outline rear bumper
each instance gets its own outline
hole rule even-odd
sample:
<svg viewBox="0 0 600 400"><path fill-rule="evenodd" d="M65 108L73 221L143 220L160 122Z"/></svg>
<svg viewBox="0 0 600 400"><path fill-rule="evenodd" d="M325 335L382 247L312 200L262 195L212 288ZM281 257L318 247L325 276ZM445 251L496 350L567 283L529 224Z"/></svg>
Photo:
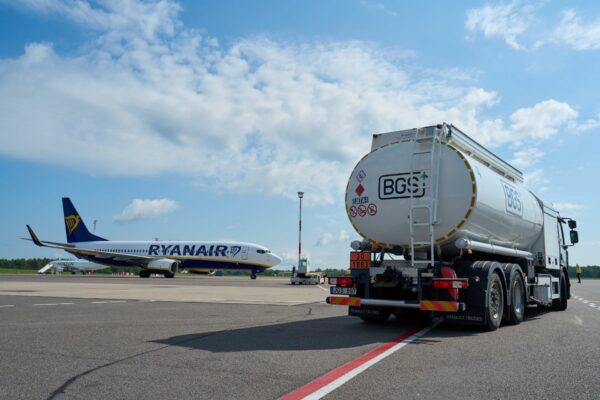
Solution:
<svg viewBox="0 0 600 400"><path fill-rule="evenodd" d="M326 303L334 305L344 305L353 307L368 306L373 306L399 308L418 309L424 311L449 312L457 312L466 310L465 304L451 301L437 301L423 300L419 302L414 301L410 302L398 300L368 299L363 299L356 297L330 296L326 298Z"/></svg>

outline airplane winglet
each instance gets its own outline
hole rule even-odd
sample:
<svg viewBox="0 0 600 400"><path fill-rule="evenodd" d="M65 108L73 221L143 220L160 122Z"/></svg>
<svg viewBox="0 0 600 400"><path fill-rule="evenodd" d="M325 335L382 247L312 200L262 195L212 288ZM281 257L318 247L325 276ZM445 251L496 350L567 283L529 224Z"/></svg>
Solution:
<svg viewBox="0 0 600 400"><path fill-rule="evenodd" d="M32 228L28 225L26 225L31 237L31 240L38 246L43 246L43 245L34 232Z"/></svg>

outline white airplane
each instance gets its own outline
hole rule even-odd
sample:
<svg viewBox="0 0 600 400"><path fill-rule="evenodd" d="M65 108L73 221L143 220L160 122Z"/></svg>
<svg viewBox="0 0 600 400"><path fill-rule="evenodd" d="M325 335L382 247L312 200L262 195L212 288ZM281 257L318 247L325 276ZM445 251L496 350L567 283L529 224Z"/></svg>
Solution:
<svg viewBox="0 0 600 400"><path fill-rule="evenodd" d="M256 274L281 263L281 258L263 246L249 243L217 241L206 242L192 241L110 241L90 233L69 198L62 198L67 240L68 243L59 243L39 240L31 227L27 225L31 239L36 245L61 249L76 256L98 264L121 267L141 267L139 276L147 278L153 273L162 274L166 277L172 278L178 270L246 270L251 272L251 279L256 279Z"/></svg>
<svg viewBox="0 0 600 400"><path fill-rule="evenodd" d="M109 268L109 266L93 263L85 260L59 259L55 260L52 260L38 271L38 274L42 274L49 273L53 269L57 272L70 271L73 275L77 272L81 272L83 273L91 271L95 271L103 269Z"/></svg>

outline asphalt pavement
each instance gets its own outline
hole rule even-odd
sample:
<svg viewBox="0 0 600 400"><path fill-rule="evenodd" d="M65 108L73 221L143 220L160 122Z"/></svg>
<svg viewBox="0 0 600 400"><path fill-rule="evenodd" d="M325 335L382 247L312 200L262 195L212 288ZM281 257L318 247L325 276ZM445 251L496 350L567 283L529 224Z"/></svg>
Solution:
<svg viewBox="0 0 600 400"><path fill-rule="evenodd" d="M243 398L276 399L302 386L392 340L416 325L412 320L393 320L384 325L370 325L345 315L345 308L314 302L292 305L206 303L141 299L87 298L30 296L26 291L15 295L0 295L0 399L127 399L131 398L158 399L168 398L221 399ZM331 392L326 399L394 399L403 398L456 399L507 398L598 399L600 391L600 280L573 285L573 298L565 312L546 312L533 307L528 309L526 321L516 326L504 326L494 333L442 323L423 336L383 359ZM290 288L298 295L314 296L315 287ZM63 277L60 283L77 285L80 278ZM40 277L14 279L26 286ZM130 284L150 285L145 279L128 280ZM210 286L228 278L211 277ZM176 278L170 285L190 285ZM173 291L168 288L154 287L154 291ZM245 282L239 287L265 284ZM123 284L114 279L114 286Z"/></svg>

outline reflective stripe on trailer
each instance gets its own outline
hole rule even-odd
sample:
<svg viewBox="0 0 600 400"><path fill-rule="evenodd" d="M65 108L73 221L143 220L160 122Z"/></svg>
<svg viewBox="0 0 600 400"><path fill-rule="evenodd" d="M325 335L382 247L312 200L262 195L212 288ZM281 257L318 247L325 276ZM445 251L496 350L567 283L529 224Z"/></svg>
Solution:
<svg viewBox="0 0 600 400"><path fill-rule="evenodd" d="M442 301L438 301L422 300L420 303L420 310L427 311L432 311L453 312L457 312L459 307L458 302Z"/></svg>
<svg viewBox="0 0 600 400"><path fill-rule="evenodd" d="M344 305L357 307L360 306L361 300L360 298L356 297L347 297L333 296L329 296L331 297L327 297L326 301L328 304L337 305Z"/></svg>

